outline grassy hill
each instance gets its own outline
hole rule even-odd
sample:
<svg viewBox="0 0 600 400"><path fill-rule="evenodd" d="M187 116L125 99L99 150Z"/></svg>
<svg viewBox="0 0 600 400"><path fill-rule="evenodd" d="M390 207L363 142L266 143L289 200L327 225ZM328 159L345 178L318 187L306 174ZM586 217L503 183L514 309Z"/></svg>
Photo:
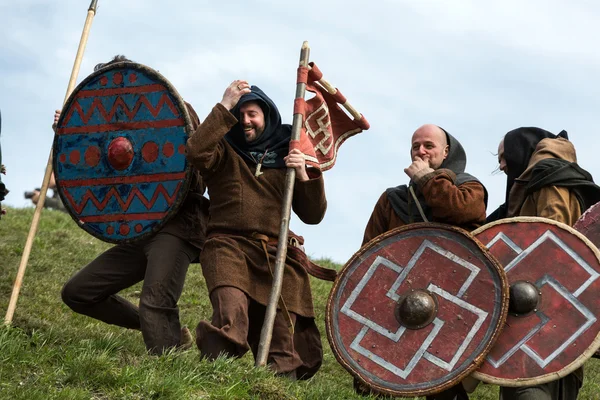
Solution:
<svg viewBox="0 0 600 400"><path fill-rule="evenodd" d="M353 393L351 376L337 363L329 348L323 323L325 306L331 283L312 280L316 308L325 351L323 368L308 382L294 382L273 376L267 369L254 369L251 355L238 360L222 359L212 362L201 361L197 349L155 357L146 355L141 333L104 324L74 313L61 303L60 292L63 283L76 271L110 246L95 239L76 226L69 216L59 212L44 210L19 299L12 327L0 326L0 399L86 399L268 399L276 400L309 399L365 399ZM0 222L0 311L5 315L21 255L33 214L31 209L9 209L9 213ZM195 264L190 267L180 304L182 322L193 329L200 319L210 319L211 309L199 265ZM600 399L600 363L594 359L586 363L586 379L580 399ZM471 399L498 399L497 387L481 384ZM125 291L125 296L135 302L139 294L140 286ZM325 260L319 260L321 264L340 268Z"/></svg>

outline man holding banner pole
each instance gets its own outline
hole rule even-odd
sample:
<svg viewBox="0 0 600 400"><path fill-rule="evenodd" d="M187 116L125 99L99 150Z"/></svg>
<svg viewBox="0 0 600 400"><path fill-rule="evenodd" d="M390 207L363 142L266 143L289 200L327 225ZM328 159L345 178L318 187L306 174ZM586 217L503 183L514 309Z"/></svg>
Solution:
<svg viewBox="0 0 600 400"><path fill-rule="evenodd" d="M200 259L213 307L212 321L201 321L196 328L196 341L202 356L212 360L221 354L239 358L250 349L256 357L263 322L271 286L286 171L287 167L296 169L296 180L293 195L293 209L303 222L315 225L322 220L327 206L322 175L318 169L306 167L304 156L299 150L289 150L291 126L282 124L278 109L269 97L256 86L250 86L245 80L236 80L228 86L220 103L216 105L188 142L188 158L200 171L207 185L211 202L206 244ZM268 364L276 373L295 379L308 379L316 373L322 362L322 348L320 334L315 324L311 290L307 271L309 262L302 250L302 238L290 234L289 242L290 250L286 258L282 293L274 325L273 338L268 355Z"/></svg>

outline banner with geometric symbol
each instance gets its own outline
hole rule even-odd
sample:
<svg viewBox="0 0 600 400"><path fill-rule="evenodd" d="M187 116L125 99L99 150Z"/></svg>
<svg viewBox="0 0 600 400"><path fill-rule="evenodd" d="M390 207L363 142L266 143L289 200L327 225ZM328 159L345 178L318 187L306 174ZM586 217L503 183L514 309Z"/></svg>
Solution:
<svg viewBox="0 0 600 400"><path fill-rule="evenodd" d="M371 127L362 114L360 119L352 119L339 107L348 101L337 88L335 94L330 93L316 82L322 79L323 75L317 66L311 62L310 69L299 67L299 81L306 83L306 90L315 94L310 100L296 99L295 111L303 115L302 133L299 141L291 141L290 149L297 148L304 153L307 164L323 171L330 169L334 166L339 148L345 140Z"/></svg>
<svg viewBox="0 0 600 400"><path fill-rule="evenodd" d="M185 145L191 130L191 121L183 101L173 86L154 69L132 62L119 62L101 69L88 76L72 93L64 107L57 125L53 149L53 165L58 191L68 211L83 229L99 239L114 243L132 242L156 233L177 211L187 192L188 186L189 165L185 155Z"/></svg>
<svg viewBox="0 0 600 400"><path fill-rule="evenodd" d="M458 383L479 365L497 338L504 323L508 307L508 286L502 268L483 246L466 231L445 225L424 223L410 225L393 230L379 236L359 250L340 271L329 296L326 314L327 335L333 352L337 359L355 378L375 392L395 396L423 396L439 392Z"/></svg>
<svg viewBox="0 0 600 400"><path fill-rule="evenodd" d="M584 236L567 225L544 218L518 217L498 221L485 225L473 232L474 236L487 246L491 252L503 265L511 287L509 314L504 328L498 340L474 376L483 381L504 386L528 386L552 381L569 374L581 366L600 347L600 295L600 252Z"/></svg>

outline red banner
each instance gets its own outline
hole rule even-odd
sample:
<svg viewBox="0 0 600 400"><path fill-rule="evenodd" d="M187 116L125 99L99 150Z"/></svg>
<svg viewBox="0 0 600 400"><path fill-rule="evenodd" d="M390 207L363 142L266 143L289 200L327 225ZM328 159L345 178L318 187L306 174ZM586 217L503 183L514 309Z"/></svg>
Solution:
<svg viewBox="0 0 600 400"><path fill-rule="evenodd" d="M316 95L309 100L297 99L294 112L303 114L303 123L300 141L291 141L290 148L299 148L305 155L307 165L318 168L323 171L330 169L334 166L338 150L342 143L350 137L370 128L369 124L363 115L360 119L353 119L339 106L346 103L346 99L337 88L333 95L317 82L324 76L314 63L310 63L311 69L300 67L298 71L298 81L307 83L306 89Z"/></svg>

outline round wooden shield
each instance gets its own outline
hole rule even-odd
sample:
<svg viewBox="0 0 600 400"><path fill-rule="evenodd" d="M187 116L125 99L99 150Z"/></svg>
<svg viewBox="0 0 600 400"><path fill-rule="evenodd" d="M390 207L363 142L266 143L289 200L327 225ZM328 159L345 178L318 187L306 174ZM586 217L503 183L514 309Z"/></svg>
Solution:
<svg viewBox="0 0 600 400"><path fill-rule="evenodd" d="M156 233L177 211L187 192L188 186L189 165L185 155L186 140L191 131L191 121L183 101L173 86L158 72L146 66L130 62L121 62L110 65L91 74L74 90L64 107L57 125L53 151L53 162L58 191L68 211L84 230L104 241L115 243L135 241Z"/></svg>
<svg viewBox="0 0 600 400"><path fill-rule="evenodd" d="M573 227L576 230L581 233L587 238L598 248L600 248L600 203L596 203L596 204L589 208L578 220Z"/></svg>
<svg viewBox="0 0 600 400"><path fill-rule="evenodd" d="M573 227L576 230L581 233L594 244L596 248L600 248L600 203L597 203L589 208L578 220ZM593 356L595 358L600 358L600 350L597 350Z"/></svg>
<svg viewBox="0 0 600 400"><path fill-rule="evenodd" d="M413 224L382 234L364 246L351 258L338 275L328 300L326 315L326 326L329 342L338 361L363 384L375 392L396 396L421 396L436 393L455 385L474 370L482 361L494 342L505 319L508 307L508 286L502 268L483 246L468 233L460 229L438 224Z"/></svg>
<svg viewBox="0 0 600 400"><path fill-rule="evenodd" d="M500 337L482 365L474 375L478 379L503 386L528 386L552 381L569 374L582 365L600 345L600 323L597 318L600 313L600 253L584 236L567 225L543 218L520 217L495 221L472 232L504 266L511 287L509 313Z"/></svg>

